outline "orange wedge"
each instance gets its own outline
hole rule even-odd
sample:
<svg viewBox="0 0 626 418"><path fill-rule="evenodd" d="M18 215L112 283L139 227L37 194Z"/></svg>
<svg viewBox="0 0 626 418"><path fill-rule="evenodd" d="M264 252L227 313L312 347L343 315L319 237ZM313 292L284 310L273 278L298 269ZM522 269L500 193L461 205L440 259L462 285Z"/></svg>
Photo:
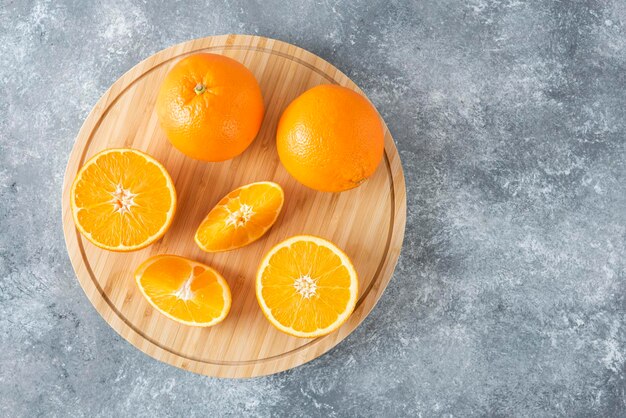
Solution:
<svg viewBox="0 0 626 418"><path fill-rule="evenodd" d="M152 306L164 315L177 322L188 325L202 327L212 326L224 320L230 310L231 302L231 294L228 284L222 276L210 267L201 263L182 257L173 255L158 255L148 259L137 268L135 276L139 288L144 296Z"/></svg>
<svg viewBox="0 0 626 418"><path fill-rule="evenodd" d="M133 251L146 247L163 236L172 222L176 207L176 194L173 182L163 165L150 156L140 151L132 149L108 149L97 154L87 161L79 171L73 183L70 193L72 215L76 226L83 236L97 246L112 251Z"/></svg>
<svg viewBox="0 0 626 418"><path fill-rule="evenodd" d="M331 242L314 236L302 235L292 237L274 246L263 259L258 270L256 280L256 296L261 309L266 317L278 330L297 337L310 338L322 336L339 328L348 318L355 307L358 294L358 281L357 274L348 256Z"/></svg>
<svg viewBox="0 0 626 418"><path fill-rule="evenodd" d="M276 220L282 208L284 200L284 194L282 188L276 183L265 181L248 184L236 189L221 199L218 203L208 214L199 227L195 235L195 241L201 249L207 252L217 252L230 250L242 247L258 239L269 230Z"/></svg>

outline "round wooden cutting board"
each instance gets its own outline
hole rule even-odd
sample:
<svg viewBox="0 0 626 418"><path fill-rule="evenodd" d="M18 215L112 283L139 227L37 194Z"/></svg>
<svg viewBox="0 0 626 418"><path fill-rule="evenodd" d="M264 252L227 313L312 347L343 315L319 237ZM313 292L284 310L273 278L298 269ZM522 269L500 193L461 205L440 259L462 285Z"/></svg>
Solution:
<svg viewBox="0 0 626 418"><path fill-rule="evenodd" d="M400 252L404 234L406 211L405 183L398 153L391 136L385 126L385 156L377 171L367 182L353 190L337 194L317 192L299 184L282 168L275 146L275 131L280 114L293 99L315 85L327 83L340 84L362 93L354 83L329 63L306 51L290 44L257 36L227 35L193 40L166 49L144 60L116 81L97 103L80 130L66 169L63 194L63 225L68 252L80 284L95 308L118 333L138 348L158 360L195 372L213 376L237 378L271 374L300 365L325 353L352 332L371 310L389 282ZM199 52L208 52L226 55L241 62L251 70L259 81L265 102L266 114L258 137L244 153L232 160L219 163L207 163L190 159L172 147L159 127L155 110L155 102L160 83L174 64L187 55ZM162 240L145 249L130 253L114 253L97 248L79 234L73 223L69 202L70 186L80 167L95 153L111 147L130 147L145 151L163 163L175 182L179 204L173 224ZM263 255L276 243L295 234L313 234L333 241L351 257L360 278L360 296L354 313L338 331L317 339L298 339L275 330L265 318L257 304L254 287L255 273ZM153 255L167 253L188 257L212 266L226 278L232 290L232 309L225 321L211 328L197 328L178 324L153 309L142 296L134 281L133 272L142 261ZM285 192L285 204L276 224L263 238L241 249L215 254L204 253L195 244L193 238L197 226L217 201L236 187L260 180L271 180L281 184Z"/></svg>

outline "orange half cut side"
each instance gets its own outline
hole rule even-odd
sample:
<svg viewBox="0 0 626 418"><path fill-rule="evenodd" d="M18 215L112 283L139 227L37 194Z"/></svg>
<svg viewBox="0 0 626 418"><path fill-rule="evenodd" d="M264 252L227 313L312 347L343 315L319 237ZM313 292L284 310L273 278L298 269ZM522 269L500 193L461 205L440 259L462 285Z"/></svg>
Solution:
<svg viewBox="0 0 626 418"><path fill-rule="evenodd" d="M263 259L258 270L256 280L256 294L259 305L267 319L279 330L296 337L311 338L322 336L338 329L350 316L356 305L358 294L358 279L357 274L348 256L334 244L321 238L306 235L292 237L274 246Z"/></svg>
<svg viewBox="0 0 626 418"><path fill-rule="evenodd" d="M70 193L71 209L75 225L82 235L98 247L113 251L134 251L148 246L163 236L171 224L175 213L177 200L175 188L171 178L163 165L149 155L135 149L108 149L97 154L87 161L79 171L72 185Z"/></svg>
<svg viewBox="0 0 626 418"><path fill-rule="evenodd" d="M152 306L164 315L177 322L187 325L202 327L209 327L217 324L225 319L231 307L231 292L226 280L217 272L209 266L183 257L172 255L158 255L148 259L139 266L134 274L138 286L143 295Z"/></svg>

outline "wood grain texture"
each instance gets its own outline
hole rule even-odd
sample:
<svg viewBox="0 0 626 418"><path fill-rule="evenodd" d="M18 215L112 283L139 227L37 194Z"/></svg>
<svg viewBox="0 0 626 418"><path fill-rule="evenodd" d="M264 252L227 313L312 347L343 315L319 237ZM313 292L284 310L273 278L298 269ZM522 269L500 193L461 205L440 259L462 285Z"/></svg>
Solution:
<svg viewBox="0 0 626 418"><path fill-rule="evenodd" d="M279 115L291 101L310 87L325 83L340 84L362 93L352 81L326 61L296 46L262 37L238 35L225 35L192 40L166 49L144 60L116 81L97 103L79 132L66 169L63 194L63 225L68 252L80 284L97 311L119 334L139 349L158 360L195 372L213 376L237 378L271 374L297 366L322 355L352 332L371 310L382 294L392 275L402 245L406 216L405 184L399 157L392 138L385 125L385 157L375 174L359 188L337 194L316 192L301 185L291 178L280 163L275 146L275 133ZM250 69L259 81L266 105L266 115L260 132L253 144L240 156L222 163L208 163L192 160L172 147L159 127L155 110L156 97L161 80L178 60L196 51L222 54L240 61ZM69 190L76 173L88 158L101 150L113 147L131 147L145 151L163 163L175 181L179 204L174 222L164 238L148 248L132 253L113 253L99 249L80 236L73 223L69 205ZM333 241L351 257L359 275L361 291L355 312L338 331L317 339L299 339L281 333L272 327L259 309L254 292L255 273L263 255L275 244L294 234L313 234ZM211 265L226 278L232 290L233 304L229 316L220 325L204 329L181 325L156 312L141 295L134 282L133 270L149 256L166 253L181 255ZM224 253L210 254L202 252L193 241L195 230L203 218L219 199L238 186L260 180L273 180L284 188L286 201L278 221L264 237L247 247Z"/></svg>

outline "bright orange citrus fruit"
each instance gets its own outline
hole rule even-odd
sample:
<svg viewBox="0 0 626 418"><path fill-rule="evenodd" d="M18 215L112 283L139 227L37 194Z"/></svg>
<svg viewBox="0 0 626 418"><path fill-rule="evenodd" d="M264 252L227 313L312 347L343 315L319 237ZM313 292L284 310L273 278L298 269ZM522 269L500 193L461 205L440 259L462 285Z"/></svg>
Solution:
<svg viewBox="0 0 626 418"><path fill-rule="evenodd" d="M252 72L236 60L221 55L205 53L198 53L189 56L177 63L167 75L160 88L156 104L158 118L170 142L179 150L192 158L207 161L221 161L230 159L240 154L249 146L256 136L260 128L264 113L264 105L260 87Z"/></svg>
<svg viewBox="0 0 626 418"><path fill-rule="evenodd" d="M339 328L348 318L355 307L358 294L358 281L357 274L348 256L331 242L314 236L303 235L292 237L278 244L269 251L262 261L258 270L256 280L256 294L258 302L267 319L279 330L297 337L310 338L322 336Z"/></svg>
<svg viewBox="0 0 626 418"><path fill-rule="evenodd" d="M376 110L365 97L347 88L336 85L319 85L305 92L290 103L280 118L277 131L277 147L280 160L290 174L297 180L306 186L320 191L333 192L341 192L358 186L374 173L382 158L384 149L384 135L382 123Z"/></svg>
<svg viewBox="0 0 626 418"><path fill-rule="evenodd" d="M284 194L282 188L276 183L265 181L248 184L238 188L228 194L218 202L216 206L210 211L197 230L195 237L196 242L202 250L209 252L227 251L247 245L258 239L269 230L276 220L281 210L284 200Z"/></svg>
<svg viewBox="0 0 626 418"><path fill-rule="evenodd" d="M172 222L176 207L176 192L172 180L163 165L152 157L140 151L132 149L108 149L97 154L87 161L79 171L72 185L70 196L72 213L76 227L87 239L97 246L112 251L133 251L146 247L163 236Z"/></svg>
<svg viewBox="0 0 626 418"><path fill-rule="evenodd" d="M224 320L230 310L231 302L231 295L229 287L224 278L209 266L176 255L158 255L148 259L138 267L135 273L135 278L140 290L149 303L161 313L174 321L188 325L203 327L212 326Z"/></svg>

